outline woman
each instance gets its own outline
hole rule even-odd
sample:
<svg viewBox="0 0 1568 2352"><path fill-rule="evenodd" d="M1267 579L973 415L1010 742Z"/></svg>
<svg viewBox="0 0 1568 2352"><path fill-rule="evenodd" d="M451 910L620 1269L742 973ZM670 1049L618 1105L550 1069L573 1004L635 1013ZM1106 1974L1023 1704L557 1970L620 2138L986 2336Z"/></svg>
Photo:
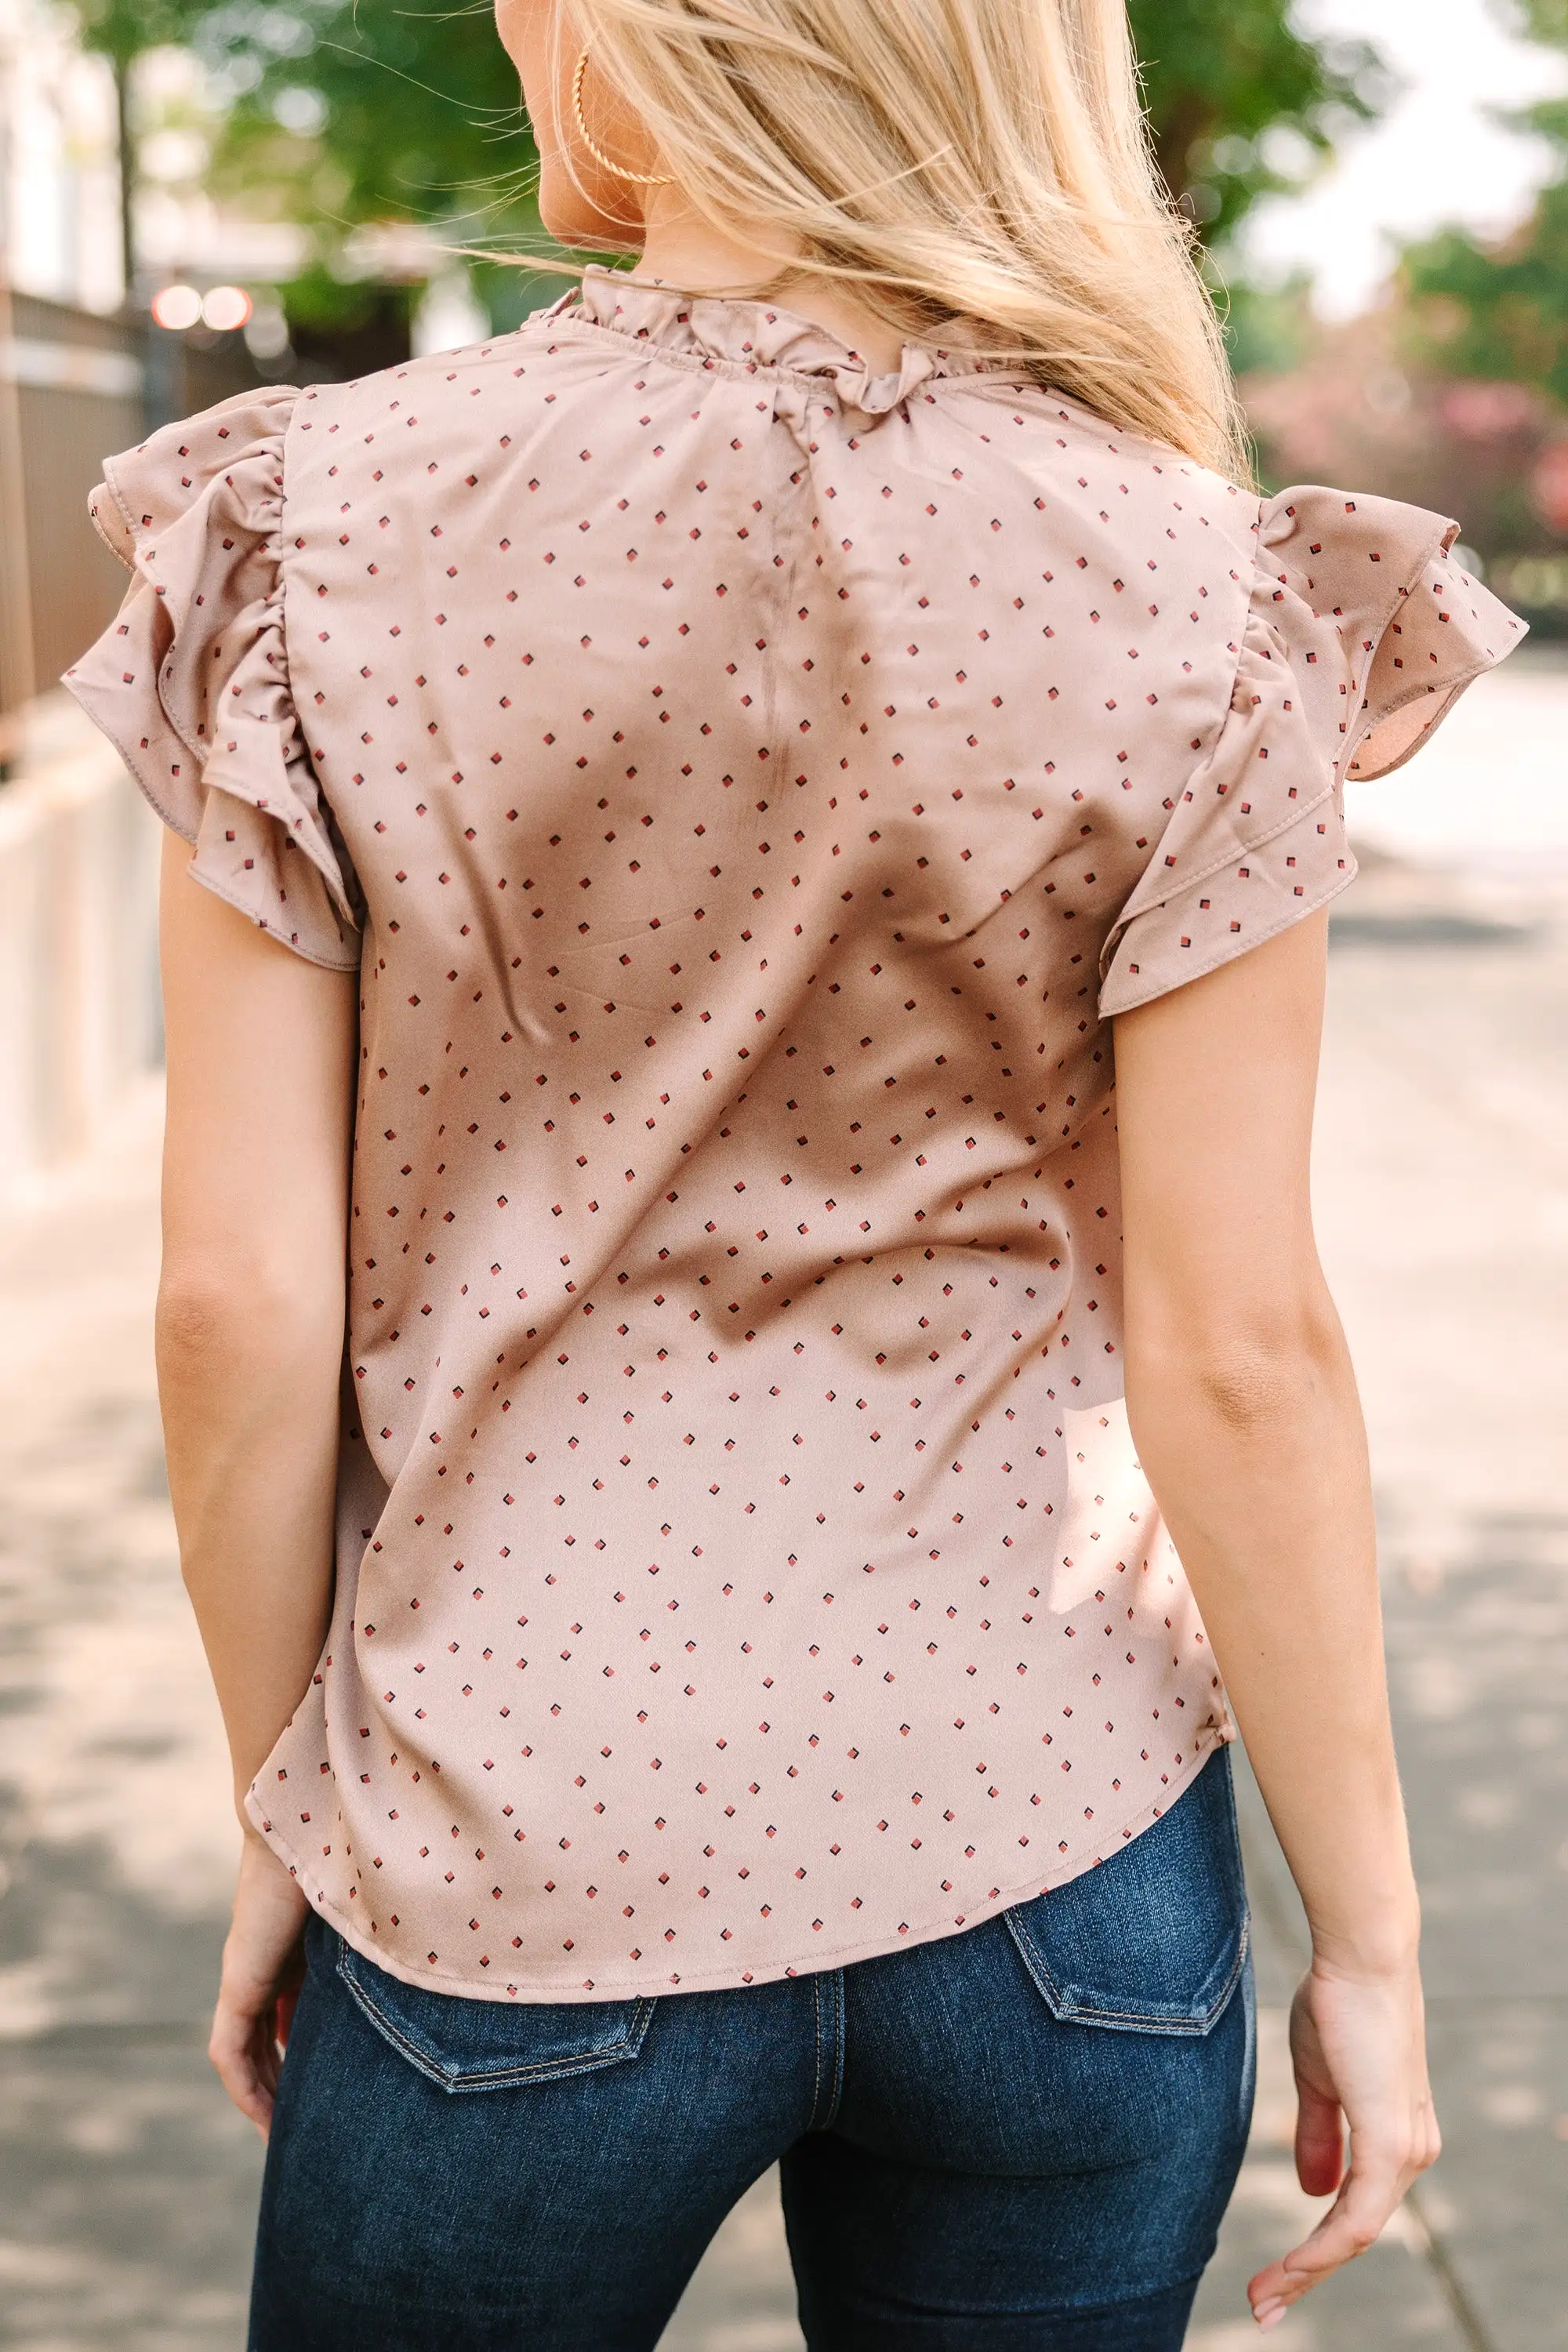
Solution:
<svg viewBox="0 0 1568 2352"><path fill-rule="evenodd" d="M1308 1912L1314 1958L1293 2010L1301 2181L1336 2203L1249 2291L1263 2326L1371 2242L1438 2146L1424 2062L1416 1907L1387 1719L1363 1423L1310 1228L1307 1171L1329 902L1352 876L1338 787L1404 759L1517 624L1447 560L1451 525L1378 500L1250 495L1210 310L1146 159L1118 0L503 0L500 19L540 139L543 220L564 243L632 251L511 336L344 387L246 395L110 464L98 520L137 575L122 615L73 681L171 825L163 922L171 1084L159 1363L181 1550L229 1729L246 1842L211 2049L228 2092L270 2139L250 2340L255 2347L651 2347L723 2212L777 2158L810 2345L1175 2351L1240 2158L1252 2093L1247 1931L1226 1751L1235 1713Z"/></svg>

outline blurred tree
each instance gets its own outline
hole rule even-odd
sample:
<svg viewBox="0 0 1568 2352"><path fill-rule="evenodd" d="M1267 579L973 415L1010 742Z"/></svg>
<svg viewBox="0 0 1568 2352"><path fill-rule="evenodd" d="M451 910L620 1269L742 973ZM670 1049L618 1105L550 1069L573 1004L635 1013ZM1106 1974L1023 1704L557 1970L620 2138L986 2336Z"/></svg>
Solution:
<svg viewBox="0 0 1568 2352"><path fill-rule="evenodd" d="M137 181L136 143L132 119L132 78L136 58L150 48L185 41L204 11L204 0L76 0L75 13L83 47L110 59L114 77L117 100L122 270L128 296L135 286L134 199Z"/></svg>
<svg viewBox="0 0 1568 2352"><path fill-rule="evenodd" d="M1542 510L1536 482L1555 487L1567 449L1553 404L1535 388L1517 383L1458 378L1411 366L1401 311L1388 306L1319 332L1314 350L1242 377L1242 390L1258 445L1260 474L1269 487L1310 480L1346 482L1460 518L1467 545L1489 562L1551 551L1556 542L1549 514Z"/></svg>
<svg viewBox="0 0 1568 2352"><path fill-rule="evenodd" d="M1501 242L1486 242L1465 230L1450 228L1407 248L1401 262L1400 285L1410 313L1412 348L1426 361L1458 376L1507 379L1538 387L1561 406L1568 407L1568 102L1555 101L1531 109L1525 120L1557 146L1563 159L1560 174L1542 192L1525 223ZM1563 41L1568 47L1568 0L1537 0L1538 18L1544 20L1549 6L1563 23Z"/></svg>
<svg viewBox="0 0 1568 2352"><path fill-rule="evenodd" d="M1237 275L1224 288L1226 340L1231 364L1237 376L1287 373L1306 364L1316 353L1323 341L1323 327L1314 307L1312 277L1309 269L1298 268L1281 283L1256 285Z"/></svg>
<svg viewBox="0 0 1568 2352"><path fill-rule="evenodd" d="M400 275L395 236L372 239L346 268L343 249L355 229L434 223L453 244L507 243L538 231L531 188L535 155L514 72L496 35L490 1L400 0L400 5L365 8L350 0L199 0L195 43L230 105L214 185L316 227L317 262L289 292L289 317L322 332L337 322L355 327L366 305L363 270ZM506 322L506 287L519 273L498 268L479 270L498 326ZM421 268L416 246L403 257L408 270Z"/></svg>
<svg viewBox="0 0 1568 2352"><path fill-rule="evenodd" d="M317 226L322 263L300 295L319 315L332 307L336 247L355 225L396 219L439 223L453 241L504 243L536 226L527 177L534 156L513 73L495 34L489 0L401 0L398 6L361 7L354 0L96 0L106 8L190 7L196 21L195 42L233 104L219 163L220 182ZM1294 28L1291 0L1129 0L1156 146L1169 184L1211 243L1226 236L1260 194L1294 184L1312 169L1343 125L1370 117L1381 99L1379 61L1367 43L1309 39ZM500 325L515 271L480 269L480 289Z"/></svg>
<svg viewBox="0 0 1568 2352"><path fill-rule="evenodd" d="M1568 534L1568 101L1557 100L1522 110L1513 119L1555 149L1559 165L1521 224L1501 239L1487 239L1455 226L1407 247L1401 259L1394 313L1401 337L1401 358L1415 378L1447 379L1447 406L1473 451L1490 433L1500 447L1510 416L1531 411L1534 438L1531 449L1519 451L1511 479L1495 505L1494 539L1505 560L1504 591L1557 635L1568 631L1568 565L1560 551ZM1542 43L1568 50L1568 0L1513 0L1514 16Z"/></svg>
<svg viewBox="0 0 1568 2352"><path fill-rule="evenodd" d="M1363 40L1310 39L1296 28L1291 0L1128 0L1157 156L1170 189L1214 245L1226 236L1259 196L1297 185L1323 160L1344 128L1372 119L1384 100L1386 78L1376 51Z"/></svg>

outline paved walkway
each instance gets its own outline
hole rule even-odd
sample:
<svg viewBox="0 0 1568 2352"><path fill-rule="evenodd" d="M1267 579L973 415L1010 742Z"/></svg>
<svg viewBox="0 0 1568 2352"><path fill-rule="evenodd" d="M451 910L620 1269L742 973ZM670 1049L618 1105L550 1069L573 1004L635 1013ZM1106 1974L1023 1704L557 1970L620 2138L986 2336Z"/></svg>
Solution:
<svg viewBox="0 0 1568 2352"><path fill-rule="evenodd" d="M1568 2273L1560 2222L1568 2173L1568 1519L1561 1490L1568 1399L1568 936L1487 924L1388 871L1357 886L1339 930L1321 1129L1320 1223L1365 1389L1379 1478L1394 1688L1428 1920L1434 2045L1448 2152L1388 2241L1277 2332L1279 2352L1568 2352ZM156 1102L146 1101L116 1143L51 1206L0 1234L0 2344L16 2352L238 2352L259 2151L208 2076L201 2048L232 1848L217 1722L179 1586L162 1480L147 1332L155 1257ZM1254 2340L1241 2290L1250 2268L1288 2242L1307 2210L1291 2175L1282 2016L1301 1940L1298 1906L1255 1801L1247 1822L1263 2004L1263 2082L1255 2141L1189 2342L1189 2352L1236 2352ZM731 2218L666 2337L665 2352L800 2352L774 2192L765 2181Z"/></svg>

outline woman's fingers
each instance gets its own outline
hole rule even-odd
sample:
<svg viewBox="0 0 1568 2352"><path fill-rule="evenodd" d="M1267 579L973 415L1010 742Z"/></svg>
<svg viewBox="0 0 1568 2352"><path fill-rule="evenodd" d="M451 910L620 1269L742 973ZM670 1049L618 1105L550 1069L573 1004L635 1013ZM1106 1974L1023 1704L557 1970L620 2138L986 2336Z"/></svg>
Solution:
<svg viewBox="0 0 1568 2352"><path fill-rule="evenodd" d="M1339 2194L1309 2237L1250 2281L1248 2294L1255 2317L1262 2327L1272 2327L1312 2286L1373 2244L1411 2185L1438 2154L1439 2139L1426 2074L1419 1982L1412 1970L1408 1982L1309 1979L1292 2006L1291 2040L1299 2100L1296 2147L1298 2176L1309 2195ZM1349 2168L1342 2179L1344 2126L1349 2122Z"/></svg>
<svg viewBox="0 0 1568 2352"><path fill-rule="evenodd" d="M300 1939L307 1906L294 1881L266 1848L248 1837L243 1849L231 1926L225 1946L220 1989L208 2044L208 2056L232 2101L266 2138L269 2131L281 2058L303 1970Z"/></svg>
<svg viewBox="0 0 1568 2352"><path fill-rule="evenodd" d="M270 2126L278 2072L276 2047L270 2030L271 2004L258 2013L220 1994L209 2038L208 2055L229 2098L266 2138Z"/></svg>
<svg viewBox="0 0 1568 2352"><path fill-rule="evenodd" d="M274 2029L274 2037L279 2053L286 2051L292 2028L293 2019L298 2001L302 1979L280 1990L277 1997Z"/></svg>
<svg viewBox="0 0 1568 2352"><path fill-rule="evenodd" d="M1342 2112L1337 2097L1303 2080L1299 2083L1299 2102L1295 2140L1295 2156L1298 2177L1304 2191L1310 2196L1331 2195L1340 2187L1344 2168L1344 2128Z"/></svg>
<svg viewBox="0 0 1568 2352"><path fill-rule="evenodd" d="M1352 2168L1333 2206L1304 2242L1257 2276L1247 2289L1256 2318L1262 2326L1272 2326L1290 2305L1301 2299L1310 2288L1373 2245L1423 2166L1411 2149L1359 2155L1352 2147Z"/></svg>

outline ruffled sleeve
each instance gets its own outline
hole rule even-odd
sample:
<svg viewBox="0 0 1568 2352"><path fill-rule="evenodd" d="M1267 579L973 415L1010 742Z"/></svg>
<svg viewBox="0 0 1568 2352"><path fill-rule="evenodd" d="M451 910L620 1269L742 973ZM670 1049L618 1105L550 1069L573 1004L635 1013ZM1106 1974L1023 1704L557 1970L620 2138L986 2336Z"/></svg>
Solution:
<svg viewBox="0 0 1568 2352"><path fill-rule="evenodd" d="M310 961L348 971L359 964L358 886L312 768L289 685L280 539L284 488L284 443L296 393L281 388L246 394L159 433L140 447L109 461L90 509L100 534L134 575L117 619L66 676L64 684L118 749L157 814L194 847L193 877Z"/></svg>
<svg viewBox="0 0 1568 2352"><path fill-rule="evenodd" d="M1108 1016L1132 1009L1244 953L1328 902L1355 877L1343 824L1343 780L1382 776L1415 754L1467 685L1521 640L1525 625L1450 559L1458 526L1430 512L1391 501L1308 486L1263 502L1258 534L1258 555L1227 709L1195 770L1164 804L1170 814L1152 856L1109 935L1101 964L1100 1012Z"/></svg>

